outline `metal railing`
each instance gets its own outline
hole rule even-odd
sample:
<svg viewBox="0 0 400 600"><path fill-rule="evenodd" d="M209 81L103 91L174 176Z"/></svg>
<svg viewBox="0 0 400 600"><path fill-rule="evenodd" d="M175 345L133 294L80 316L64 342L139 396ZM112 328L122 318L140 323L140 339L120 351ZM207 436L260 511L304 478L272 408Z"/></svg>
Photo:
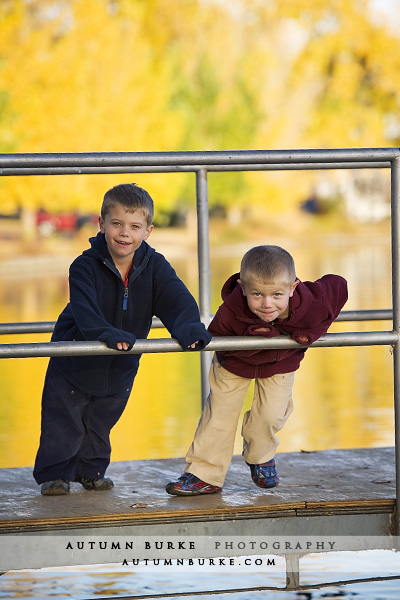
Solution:
<svg viewBox="0 0 400 600"><path fill-rule="evenodd" d="M392 296L393 308L388 310L342 311L337 320L345 321L374 320L393 320L392 330L385 331L330 333L313 343L311 347L389 345L393 347L393 378L395 421L396 493L395 533L400 535L400 513L398 506L400 495L400 241L400 148L360 148L353 149L266 150L236 151L162 152L65 153L29 154L0 154L0 176L90 174L193 172L196 176L197 219L198 227L199 304L202 321L207 325L211 319L208 202L207 172L278 170L364 169L387 168L391 170L391 239L392 261ZM46 356L101 354L112 354L118 352L107 348L102 342L50 342L46 343L0 344L0 358L16 358ZM211 360L210 351L258 348L283 348L298 347L297 343L283 335L272 339L248 337L236 338L228 337L214 338L204 351L200 352L202 396L203 400L208 392L208 371ZM160 352L178 352L182 350L177 341L172 339L137 340L130 353ZM54 322L39 323L20 323L0 324L0 334L52 332ZM162 323L154 319L153 327L162 327Z"/></svg>
<svg viewBox="0 0 400 600"><path fill-rule="evenodd" d="M30 322L0 323L0 335L30 334L39 333L52 333L56 322L54 321L46 321L44 322ZM393 314L391 309L382 309L378 310L363 310L341 311L335 322L344 321L365 321L392 320ZM164 328L164 325L159 318L152 318L152 329ZM214 316L211 314L210 319Z"/></svg>

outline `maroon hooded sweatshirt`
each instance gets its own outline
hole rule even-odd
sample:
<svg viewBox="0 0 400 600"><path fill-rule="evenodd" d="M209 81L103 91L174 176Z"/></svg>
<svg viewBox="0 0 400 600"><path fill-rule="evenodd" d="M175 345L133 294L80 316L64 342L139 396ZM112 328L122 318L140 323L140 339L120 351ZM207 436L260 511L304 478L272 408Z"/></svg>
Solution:
<svg viewBox="0 0 400 600"><path fill-rule="evenodd" d="M229 278L223 286L221 294L223 301L208 328L212 336L247 336L256 335L270 338L279 335L287 335L304 346L311 344L326 333L330 325L336 318L347 300L347 281L339 275L328 274L313 282L299 282L289 303L289 317L268 323L264 322L249 309L246 299L238 282L239 272ZM238 351L216 351L218 362L228 371L245 378L264 378L297 370L307 348L294 348L292 349L261 349ZM268 332L255 331L261 327L270 327ZM298 338L308 340L307 345Z"/></svg>

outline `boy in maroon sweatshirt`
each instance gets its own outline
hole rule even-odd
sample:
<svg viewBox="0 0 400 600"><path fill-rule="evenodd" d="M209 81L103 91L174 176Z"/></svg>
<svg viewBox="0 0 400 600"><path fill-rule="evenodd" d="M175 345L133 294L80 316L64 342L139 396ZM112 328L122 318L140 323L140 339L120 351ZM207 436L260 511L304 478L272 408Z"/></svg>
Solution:
<svg viewBox="0 0 400 600"><path fill-rule="evenodd" d="M274 458L279 441L275 434L282 428L293 410L292 391L294 377L306 350L303 346L290 349L259 349L240 351L220 351L215 353L210 370L210 393L202 412L193 442L186 456L185 473L175 482L169 482L165 489L169 494L186 496L221 492L232 457L237 426L244 399L251 380L255 380L254 396L251 409L244 414L242 429L244 459L249 466L254 483L261 488L272 488L279 484ZM296 276L293 258L287 251L277 246L266 245L253 248L243 256L240 272L231 276L221 289L223 302L208 328L214 336L263 336L268 338L285 334L300 344L308 346L325 334L347 300L347 282L338 275L327 274L314 282L301 282Z"/></svg>

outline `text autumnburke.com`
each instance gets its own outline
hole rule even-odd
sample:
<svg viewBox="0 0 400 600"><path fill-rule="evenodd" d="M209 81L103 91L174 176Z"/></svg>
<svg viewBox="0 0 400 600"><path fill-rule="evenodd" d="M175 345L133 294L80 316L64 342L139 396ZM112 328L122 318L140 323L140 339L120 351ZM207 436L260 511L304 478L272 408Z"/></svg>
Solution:
<svg viewBox="0 0 400 600"><path fill-rule="evenodd" d="M137 566L143 563L144 566L171 566L175 567L182 566L242 566L275 566L275 558L268 558L264 559L260 558L245 558L241 559L233 558L199 558L181 559L124 559L121 566L127 566L132 565Z"/></svg>

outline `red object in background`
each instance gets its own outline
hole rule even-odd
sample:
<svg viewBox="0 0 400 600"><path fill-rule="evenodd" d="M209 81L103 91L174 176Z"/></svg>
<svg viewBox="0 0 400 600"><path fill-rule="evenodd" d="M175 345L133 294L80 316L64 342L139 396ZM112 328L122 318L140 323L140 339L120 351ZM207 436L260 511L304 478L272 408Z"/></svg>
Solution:
<svg viewBox="0 0 400 600"><path fill-rule="evenodd" d="M77 230L77 216L73 213L61 213L57 214L48 212L40 209L37 213L36 220L38 228L44 235L48 235L54 232L72 232Z"/></svg>

